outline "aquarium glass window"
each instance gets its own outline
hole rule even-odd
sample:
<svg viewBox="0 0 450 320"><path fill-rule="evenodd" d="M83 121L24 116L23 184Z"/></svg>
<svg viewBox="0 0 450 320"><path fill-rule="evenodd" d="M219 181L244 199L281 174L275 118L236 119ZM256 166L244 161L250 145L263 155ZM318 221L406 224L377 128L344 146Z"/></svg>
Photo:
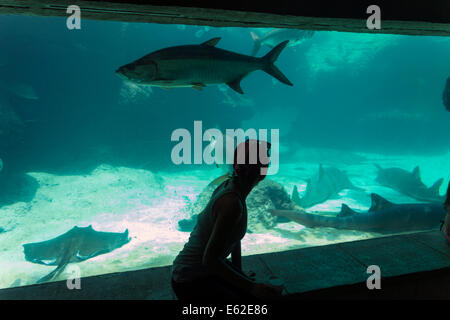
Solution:
<svg viewBox="0 0 450 320"><path fill-rule="evenodd" d="M66 279L74 274L87 276L170 265L187 240L196 223L196 217L206 205L213 191L233 171L226 154L240 132L271 143L271 162L265 179L247 197L248 219L247 233L242 241L243 255L273 252L438 228L445 214L442 205L450 175L450 114L446 109L444 88L450 73L450 37L349 33L341 32L128 23L82 20L80 29L68 29L66 19L2 15L0 19L0 249L0 289Z"/></svg>

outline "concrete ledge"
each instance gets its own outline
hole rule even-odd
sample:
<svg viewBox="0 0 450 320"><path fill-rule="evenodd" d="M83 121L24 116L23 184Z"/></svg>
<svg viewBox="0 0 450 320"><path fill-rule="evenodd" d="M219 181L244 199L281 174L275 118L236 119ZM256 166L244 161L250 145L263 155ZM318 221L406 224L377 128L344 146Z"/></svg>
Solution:
<svg viewBox="0 0 450 320"><path fill-rule="evenodd" d="M369 16L366 12L369 5L374 4L368 0L337 1L331 0L299 1L282 0L267 6L264 2L250 1L188 1L116 0L99 0L95 1L81 0L2 0L0 4L0 14L52 16L67 17L66 9L69 5L76 4L81 8L82 18L89 19L134 22L199 25L207 25L219 27L231 26L238 27L265 27L294 28L316 30L331 30L353 32L445 36L450 36L450 3L446 0L429 0L425 2L421 0L398 1L384 0L378 0L376 4L381 8L382 29L378 30L369 30L366 26L366 21Z"/></svg>
<svg viewBox="0 0 450 320"><path fill-rule="evenodd" d="M428 231L331 245L249 256L243 258L244 271L253 270L261 279L273 275L284 278L287 292L285 300L310 299L408 299L415 298L450 299L450 248L439 231ZM169 300L175 299L170 286L170 267L157 268L81 278L81 290L68 290L65 281L61 281L0 290L0 299L136 299ZM378 265L381 270L381 290L367 290L366 281L369 276L366 272L369 265Z"/></svg>
<svg viewBox="0 0 450 320"><path fill-rule="evenodd" d="M0 290L0 300L8 299L13 300L92 300L100 299L107 300L171 300L177 298L173 295L170 285L170 272L169 267L161 267L149 269L101 275L83 278L81 278L81 290L68 290L66 281L59 281Z"/></svg>

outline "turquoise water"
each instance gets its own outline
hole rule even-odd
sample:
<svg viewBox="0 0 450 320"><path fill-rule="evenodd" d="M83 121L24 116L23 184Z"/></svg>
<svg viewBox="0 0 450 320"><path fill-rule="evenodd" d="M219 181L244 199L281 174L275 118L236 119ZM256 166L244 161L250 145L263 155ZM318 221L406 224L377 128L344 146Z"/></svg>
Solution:
<svg viewBox="0 0 450 320"><path fill-rule="evenodd" d="M222 174L224 169L211 165L175 165L170 156L175 143L170 138L174 130L184 128L193 133L195 121L202 121L203 128L279 130L279 171L269 179L281 184L290 195L295 185L302 194L309 178L317 172L319 164L344 170L352 182L363 190L343 190L333 197L306 210L336 213L344 202L356 210L366 211L370 206L370 192L376 192L394 203L415 203L420 201L376 183L376 164L386 167L398 167L410 171L419 164L423 182L428 186L443 177L442 194L450 178L450 115L442 104L442 91L449 74L450 39L443 37L357 34L336 32L317 32L297 45L284 49L275 64L295 86L287 86L262 71L253 72L240 83L245 95L240 95L225 85L209 86L200 91L189 88L162 89L126 82L115 74L117 68L161 48L187 44L199 44L215 37L222 38L216 47L248 55L253 49L252 31L262 35L271 29L221 28L175 25L139 24L82 20L82 30L67 30L64 18L0 16L0 36L3 46L0 55L0 158L3 164L0 174L0 269L0 287L32 284L56 268L25 261L22 244L52 239L75 227L92 225L96 231L121 232L128 228L131 241L109 253L78 263L82 276L169 265L189 237L189 233L179 231L178 220L190 218L192 212L188 210L211 180ZM329 228L309 228L290 221L267 226L255 216L242 244L245 255L369 238L382 234ZM271 49L263 46L257 56L265 55ZM53 280L63 280L69 274L63 273Z"/></svg>

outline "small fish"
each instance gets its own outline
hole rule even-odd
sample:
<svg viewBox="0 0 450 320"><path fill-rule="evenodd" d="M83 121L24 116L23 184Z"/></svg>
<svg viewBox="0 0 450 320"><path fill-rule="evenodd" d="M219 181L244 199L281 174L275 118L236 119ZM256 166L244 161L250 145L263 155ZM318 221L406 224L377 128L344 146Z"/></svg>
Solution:
<svg viewBox="0 0 450 320"><path fill-rule="evenodd" d="M255 33L251 31L251 35L254 41L254 47L251 55L255 56L260 49L261 46L267 46L272 48L283 41L289 40L288 46L294 46L298 45L304 41L304 40L313 37L314 31L307 30L289 29L275 29L270 31L262 36L259 36Z"/></svg>
<svg viewBox="0 0 450 320"><path fill-rule="evenodd" d="M445 88L443 94L443 103L447 110L450 111L450 76L447 80Z"/></svg>
<svg viewBox="0 0 450 320"><path fill-rule="evenodd" d="M23 83L19 83L11 86L7 88L10 92L22 98L30 100L37 100L40 98L39 97L34 89L31 85Z"/></svg>
<svg viewBox="0 0 450 320"><path fill-rule="evenodd" d="M276 60L289 41L285 41L279 44L263 57L259 58L249 56L217 48L215 47L221 38L213 38L199 45L188 45L165 48L149 54L131 63L120 67L116 72L121 77L136 83L166 88L183 87L191 87L200 91L208 85L226 84L240 94L244 93L240 85L241 80L254 71L263 70L285 84L292 86L293 85L274 64Z"/></svg>

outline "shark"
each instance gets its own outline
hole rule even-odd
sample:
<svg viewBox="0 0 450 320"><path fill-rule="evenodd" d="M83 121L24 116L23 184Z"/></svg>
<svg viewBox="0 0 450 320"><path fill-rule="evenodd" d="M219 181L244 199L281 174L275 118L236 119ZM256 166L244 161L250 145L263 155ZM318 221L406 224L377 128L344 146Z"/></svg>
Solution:
<svg viewBox="0 0 450 320"><path fill-rule="evenodd" d="M400 168L388 168L384 169L377 164L378 174L375 180L378 183L383 186L391 188L403 194L420 201L444 203L444 196L440 196L440 188L443 182L443 178L438 179L431 187L427 187L421 180L420 169L418 165L410 172Z"/></svg>
<svg viewBox="0 0 450 320"><path fill-rule="evenodd" d="M58 266L52 272L38 280L37 283L47 282L55 278L62 273L66 266L70 263L75 263L84 261L102 254L105 254L123 246L131 240L128 236L128 228L123 233L103 232L95 231L90 224L88 227L80 227L76 226L67 232L59 236L49 240L42 242L23 244L25 259L29 262L51 266Z"/></svg>
<svg viewBox="0 0 450 320"><path fill-rule="evenodd" d="M278 216L283 216L293 221L310 228L323 227L329 227L339 229L364 231L365 232L390 233L438 229L446 214L442 204L432 203L395 204L376 194L372 193L371 198L372 203L370 209L365 213L360 213L353 210L343 203L340 212L334 216L325 216L321 214L308 213L304 210L270 210L273 215Z"/></svg>
<svg viewBox="0 0 450 320"><path fill-rule="evenodd" d="M324 202L339 193L340 191L346 189L363 190L353 185L347 176L346 173L334 167L324 168L321 164L319 167L318 173L309 179L307 179L307 187L303 197L300 198L297 187L294 187L292 195L292 201L302 208L308 208L320 203Z"/></svg>
<svg viewBox="0 0 450 320"><path fill-rule="evenodd" d="M253 50L251 55L255 56L263 45L272 48L284 41L289 40L288 46L295 46L300 44L305 40L310 38L314 35L314 31L309 30L287 29L274 29L260 36L253 32L251 32L251 36L254 42Z"/></svg>

